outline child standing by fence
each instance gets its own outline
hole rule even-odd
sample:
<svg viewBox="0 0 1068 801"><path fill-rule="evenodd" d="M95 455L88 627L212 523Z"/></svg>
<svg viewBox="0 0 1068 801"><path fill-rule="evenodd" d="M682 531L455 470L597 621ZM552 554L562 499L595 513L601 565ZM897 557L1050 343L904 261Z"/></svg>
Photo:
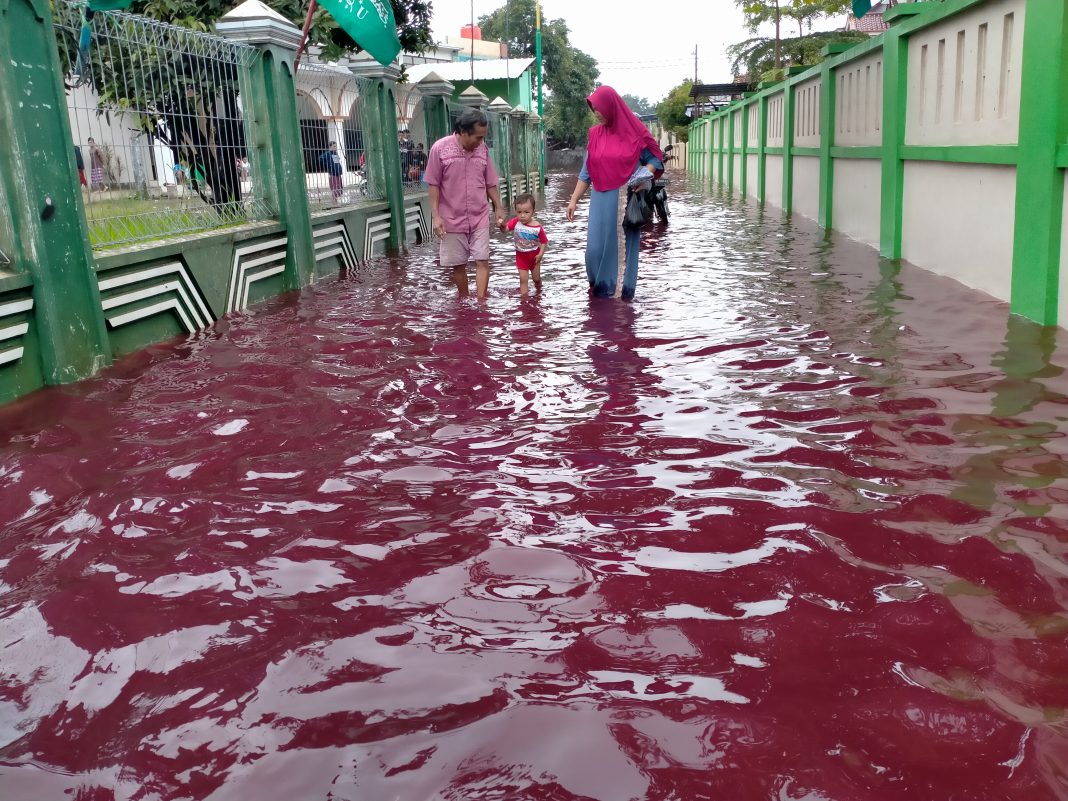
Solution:
<svg viewBox="0 0 1068 801"><path fill-rule="evenodd" d="M516 262L520 279L520 291L522 295L528 295L528 282L531 275L536 289L541 287L541 264L548 240L543 227L534 217L536 202L534 196L528 193L524 193L517 196L514 202L515 216L504 226L513 233L516 255Z"/></svg>

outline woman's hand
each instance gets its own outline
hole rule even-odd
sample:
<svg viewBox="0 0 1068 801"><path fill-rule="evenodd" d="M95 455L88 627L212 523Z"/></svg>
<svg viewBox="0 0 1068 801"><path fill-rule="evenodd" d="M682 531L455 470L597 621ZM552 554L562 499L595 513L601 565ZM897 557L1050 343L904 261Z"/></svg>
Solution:
<svg viewBox="0 0 1068 801"><path fill-rule="evenodd" d="M569 202L566 208L565 215L568 221L574 221L577 202L573 197Z"/></svg>

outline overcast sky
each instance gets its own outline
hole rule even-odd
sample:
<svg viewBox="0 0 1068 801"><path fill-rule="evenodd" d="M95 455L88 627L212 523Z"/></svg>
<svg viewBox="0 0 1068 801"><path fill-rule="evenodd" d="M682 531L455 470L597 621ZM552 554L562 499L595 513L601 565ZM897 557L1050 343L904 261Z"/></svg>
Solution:
<svg viewBox="0 0 1068 801"><path fill-rule="evenodd" d="M600 81L613 86L622 94L630 93L657 102L673 87L694 75L694 47L698 50L698 76L701 82L712 83L732 80L725 51L728 46L748 37L741 13L733 0L675 0L660 7L668 13L659 22L654 16L658 3L640 4L632 0L541 0L543 21L564 18L571 32L571 44L597 59L601 72ZM436 40L443 41L446 36L458 36L461 27L471 21L471 0L435 0L432 28ZM475 19L504 6L506 0L474 0Z"/></svg>

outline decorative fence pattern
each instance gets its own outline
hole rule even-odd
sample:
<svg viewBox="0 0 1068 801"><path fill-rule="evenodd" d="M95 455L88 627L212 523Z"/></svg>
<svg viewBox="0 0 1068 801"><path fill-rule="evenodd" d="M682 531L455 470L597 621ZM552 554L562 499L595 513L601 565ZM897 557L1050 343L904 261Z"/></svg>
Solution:
<svg viewBox="0 0 1068 801"><path fill-rule="evenodd" d="M1068 301L1068 29L1066 3L1049 0L950 0L899 5L887 12L890 31L854 47L830 46L822 64L795 73L691 124L688 170L732 191L807 216L876 247L885 257L904 259L1010 302L1012 311L1043 324L1065 323Z"/></svg>

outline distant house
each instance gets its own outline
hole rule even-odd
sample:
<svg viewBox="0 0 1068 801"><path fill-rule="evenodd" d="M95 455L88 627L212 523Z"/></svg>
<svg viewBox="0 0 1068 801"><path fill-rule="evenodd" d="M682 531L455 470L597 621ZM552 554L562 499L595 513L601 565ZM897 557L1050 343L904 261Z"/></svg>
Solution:
<svg viewBox="0 0 1068 801"><path fill-rule="evenodd" d="M488 98L502 97L513 107L517 106L527 111L535 110L533 106L533 92L536 88L535 59L531 58L502 59L498 58L431 64L411 65L406 68L408 84L414 85L431 73L456 86L453 100L459 102L460 93L473 85Z"/></svg>
<svg viewBox="0 0 1068 801"><path fill-rule="evenodd" d="M873 5L871 9L864 16L858 19L849 13L846 25L846 30L864 33L874 36L887 31L889 26L884 17L884 13L890 8L897 4L894 0L884 0Z"/></svg>

